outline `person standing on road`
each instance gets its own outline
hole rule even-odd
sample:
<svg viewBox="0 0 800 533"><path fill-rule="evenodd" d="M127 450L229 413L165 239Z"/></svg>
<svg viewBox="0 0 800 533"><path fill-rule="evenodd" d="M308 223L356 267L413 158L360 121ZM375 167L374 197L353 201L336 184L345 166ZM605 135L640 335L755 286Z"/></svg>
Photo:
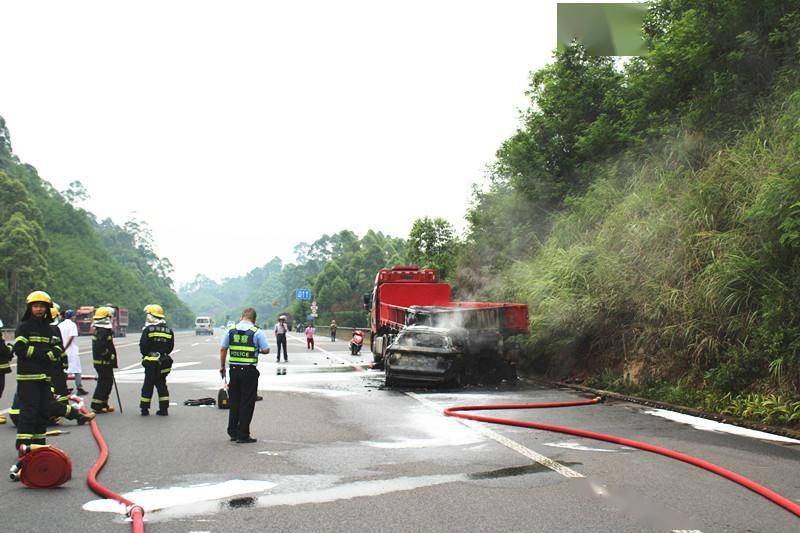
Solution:
<svg viewBox="0 0 800 533"><path fill-rule="evenodd" d="M231 441L239 443L253 443L258 440L250 436L250 426L257 398L259 372L257 366L259 353L268 354L270 350L265 332L255 326L257 314L254 308L245 308L239 323L222 337L220 352L220 373L224 380L226 373L226 355L230 351L229 364L229 383L228 387L229 403L229 417L227 431Z"/></svg>
<svg viewBox="0 0 800 533"><path fill-rule="evenodd" d="M26 297L27 308L15 333L13 352L18 361L17 374L17 391L19 414L15 446L18 450L20 445L45 444L47 424L53 399L48 375L54 362L58 359L60 339L52 329L50 311L53 301L45 291L34 291Z"/></svg>
<svg viewBox="0 0 800 533"><path fill-rule="evenodd" d="M336 335L337 327L338 327L335 319L334 318L331 322L330 327L330 332L331 342L335 342L336 340Z"/></svg>
<svg viewBox="0 0 800 533"><path fill-rule="evenodd" d="M78 335L77 327L74 321L75 311L71 309L67 309L64 314L64 320L58 324L68 361L67 373L74 376L75 389L77 394L81 396L87 395L89 391L83 390L81 378L82 372L77 339Z"/></svg>
<svg viewBox="0 0 800 533"><path fill-rule="evenodd" d="M113 412L114 408L107 403L114 381L113 369L117 367L117 355L113 340L112 318L113 309L108 307L100 307L95 312L92 326L94 330L92 341L93 364L98 376L91 405L95 413L104 413Z"/></svg>
<svg viewBox="0 0 800 533"><path fill-rule="evenodd" d="M169 400L169 393L166 382L167 376L171 371L173 361L169 354L174 350L174 331L166 325L163 308L155 303L144 307L146 315L146 324L142 331L139 345L145 374L144 381L141 391L140 404L141 416L148 416L154 387L158 391L159 408L156 414L160 416L168 416Z"/></svg>
<svg viewBox="0 0 800 533"><path fill-rule="evenodd" d="M288 362L287 339L287 333L289 332L289 328L287 324L285 315L279 315L279 323L275 327L275 331L277 350L277 358L276 362L280 363L281 349L283 350L284 362Z"/></svg>
<svg viewBox="0 0 800 533"><path fill-rule="evenodd" d="M309 324L305 330L305 334L307 341L307 349L312 350L314 349L314 329L313 325Z"/></svg>
<svg viewBox="0 0 800 533"><path fill-rule="evenodd" d="M2 397L5 385L5 375L11 373L10 362L12 358L12 353L5 341L0 333L0 398ZM0 413L0 424L6 424L6 417ZM2 320L0 320L0 328L2 328L3 324Z"/></svg>
<svg viewBox="0 0 800 533"><path fill-rule="evenodd" d="M60 328L58 327L60 315L60 308L58 304L54 302L51 308L51 316L53 320L51 324L54 338L58 337L58 343L54 350L56 358L52 363L50 370L48 374L51 384L51 388L56 396L58 402L64 406L68 406L70 392L67 383L65 371L68 365L67 355L63 343L63 339ZM59 412L59 409L54 410Z"/></svg>

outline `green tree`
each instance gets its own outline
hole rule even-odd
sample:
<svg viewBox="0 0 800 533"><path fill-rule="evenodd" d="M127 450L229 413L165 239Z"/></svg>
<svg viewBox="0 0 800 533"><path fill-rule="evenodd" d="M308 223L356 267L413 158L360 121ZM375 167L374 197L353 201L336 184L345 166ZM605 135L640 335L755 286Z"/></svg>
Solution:
<svg viewBox="0 0 800 533"><path fill-rule="evenodd" d="M408 260L421 266L436 269L442 279L448 279L455 274L455 267L460 253L461 243L455 233L453 226L446 220L442 218L434 218L425 217L415 220L406 243Z"/></svg>

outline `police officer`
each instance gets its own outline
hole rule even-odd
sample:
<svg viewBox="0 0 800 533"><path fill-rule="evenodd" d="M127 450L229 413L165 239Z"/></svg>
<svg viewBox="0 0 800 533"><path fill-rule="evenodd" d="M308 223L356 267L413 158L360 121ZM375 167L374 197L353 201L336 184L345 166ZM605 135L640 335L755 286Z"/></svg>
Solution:
<svg viewBox="0 0 800 533"><path fill-rule="evenodd" d="M166 382L166 376L170 373L173 361L170 355L174 347L174 332L166 324L162 307L156 304L151 304L144 308L146 315L146 324L142 332L139 345L142 356L142 363L145 372L144 381L141 391L140 406L142 416L148 416L154 387L158 391L159 408L156 414L162 416L168 416L169 394Z"/></svg>
<svg viewBox="0 0 800 533"><path fill-rule="evenodd" d="M250 426L257 397L258 379L260 374L257 367L259 353L268 354L270 350L265 332L254 325L257 317L255 309L246 307L243 312L239 323L222 336L220 355L220 373L224 379L226 372L226 354L230 350L229 365L229 418L227 431L231 441L239 443L254 443L257 439L250 436Z"/></svg>
<svg viewBox="0 0 800 533"><path fill-rule="evenodd" d="M91 405L95 413L104 413L113 412L114 408L107 403L114 381L113 369L117 367L117 355L113 340L113 329L111 318L114 310L108 307L99 307L95 312L92 326L94 330L92 341L93 364L97 375L97 381Z"/></svg>

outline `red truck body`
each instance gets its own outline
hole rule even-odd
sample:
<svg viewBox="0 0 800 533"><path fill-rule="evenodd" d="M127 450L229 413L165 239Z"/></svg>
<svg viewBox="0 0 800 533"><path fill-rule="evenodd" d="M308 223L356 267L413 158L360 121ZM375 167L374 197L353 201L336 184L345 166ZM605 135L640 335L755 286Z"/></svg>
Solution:
<svg viewBox="0 0 800 533"><path fill-rule="evenodd" d="M528 308L523 304L482 302L459 302L451 300L451 288L449 284L438 281L435 271L414 266L396 266L390 269L383 269L378 272L370 301L370 316L372 336L371 348L378 364L382 363L383 353L394 335L409 324L423 324L437 327L454 326L470 329L490 329L498 331L503 337L529 333Z"/></svg>
<svg viewBox="0 0 800 533"><path fill-rule="evenodd" d="M95 306L80 306L76 312L75 319L79 335L91 335L95 332L92 324L95 311ZM114 308L114 314L112 318L112 328L114 337L122 337L126 336L129 323L129 314L126 309L115 306L108 306Z"/></svg>

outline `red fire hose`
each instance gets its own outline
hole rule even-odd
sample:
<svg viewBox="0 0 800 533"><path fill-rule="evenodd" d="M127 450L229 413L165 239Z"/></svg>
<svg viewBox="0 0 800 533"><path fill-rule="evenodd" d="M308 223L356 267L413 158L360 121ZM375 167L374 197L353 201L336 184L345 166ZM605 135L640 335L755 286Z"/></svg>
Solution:
<svg viewBox="0 0 800 533"><path fill-rule="evenodd" d="M566 434L613 443L661 455L687 463L709 471L741 485L800 517L800 505L785 497L737 473L728 470L709 462L690 455L643 442L616 436L562 426L519 420L466 414L462 411L537 409L589 405L598 403L603 399L598 397L594 399L562 402L522 404L511 404L456 406L445 409L444 414L448 416L494 424L522 427Z"/></svg>
<svg viewBox="0 0 800 533"><path fill-rule="evenodd" d="M87 476L87 483L93 492L105 498L113 499L121 503L126 506L126 513L132 520L132 529L133 533L144 533L144 524L143 520L144 512L143 508L135 503L112 491L97 481L96 476L104 466L107 460L109 454L107 446L95 420L90 421L92 433L97 443L100 452L98 458L91 468ZM85 406L81 411L86 412Z"/></svg>

